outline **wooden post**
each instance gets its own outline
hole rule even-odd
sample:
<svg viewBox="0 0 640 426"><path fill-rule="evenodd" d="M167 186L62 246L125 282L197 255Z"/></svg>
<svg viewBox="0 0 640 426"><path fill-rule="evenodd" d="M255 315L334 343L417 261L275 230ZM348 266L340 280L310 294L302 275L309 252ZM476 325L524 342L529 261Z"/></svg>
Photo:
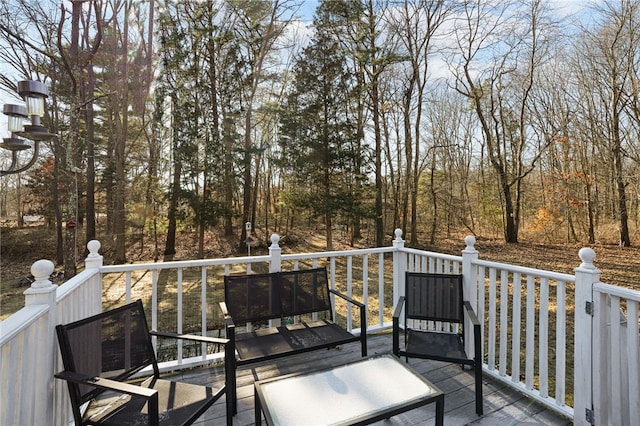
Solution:
<svg viewBox="0 0 640 426"><path fill-rule="evenodd" d="M53 262L43 259L35 262L31 268L31 272L35 279L30 288L24 291L25 299L25 306L40 305L47 305L48 309L46 325L47 329L42 331L38 337L39 341L39 347L43 348L43 353L37 357L42 364L33 367L37 369L37 374L34 375L35 383L21 383L26 386L32 386L34 399L32 401L45 409L35 410L34 424L49 424L54 417L54 368L55 364L54 360L57 355L57 343L55 339L55 328L57 321L56 290L58 286L53 284L49 279L54 270ZM26 405L20 408L27 410Z"/></svg>
<svg viewBox="0 0 640 426"><path fill-rule="evenodd" d="M592 331L593 284L600 281L600 272L594 265L595 253L593 249L584 247L579 252L579 256L582 261L581 265L575 269L575 319L574 342L574 422L575 426L590 425L594 418L593 407L593 395L592 390L593 382L592 349L593 329Z"/></svg>

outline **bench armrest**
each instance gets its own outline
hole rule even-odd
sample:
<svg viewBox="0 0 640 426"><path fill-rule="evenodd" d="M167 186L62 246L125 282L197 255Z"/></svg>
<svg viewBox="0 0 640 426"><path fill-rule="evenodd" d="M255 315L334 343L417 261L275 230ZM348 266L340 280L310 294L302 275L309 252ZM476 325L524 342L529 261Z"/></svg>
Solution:
<svg viewBox="0 0 640 426"><path fill-rule="evenodd" d="M347 301L348 302L353 304L357 306L362 309L364 309L364 304L334 289L329 289L329 292Z"/></svg>
<svg viewBox="0 0 640 426"><path fill-rule="evenodd" d="M182 334L166 332L161 332L153 330L149 332L151 335L156 336L168 338L172 338L188 340L204 343L213 344L221 344L225 345L229 343L229 339L223 338L218 338L198 335L190 334Z"/></svg>

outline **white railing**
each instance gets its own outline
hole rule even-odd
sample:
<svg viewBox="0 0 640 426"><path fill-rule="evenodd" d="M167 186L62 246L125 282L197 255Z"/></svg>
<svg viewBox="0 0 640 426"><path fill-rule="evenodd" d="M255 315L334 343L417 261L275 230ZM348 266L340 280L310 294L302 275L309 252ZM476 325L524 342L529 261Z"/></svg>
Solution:
<svg viewBox="0 0 640 426"><path fill-rule="evenodd" d="M566 361L573 358L573 351L567 354L567 323L574 321L565 308L573 304L574 292L566 289L573 288L575 276L486 261L476 260L474 264L477 272L478 306L485 306L477 312L482 325L485 373L514 387L538 401L573 418L573 410L566 402L567 390L572 394L573 383L567 383Z"/></svg>
<svg viewBox="0 0 640 426"><path fill-rule="evenodd" d="M640 372L639 313L640 295L636 292L627 289L601 283L596 283L594 287L593 313L594 317L594 342L593 361L595 373L593 377L594 403L593 415L595 424L628 425L638 422L640 418Z"/></svg>
<svg viewBox="0 0 640 426"><path fill-rule="evenodd" d="M54 329L56 324L71 322L98 313L102 310L101 302L102 298L100 268L103 259L98 253L100 245L96 240L88 244L91 253L86 260L86 270L66 282L61 286L53 285L49 279L54 269L53 263L47 260L40 260L34 263L31 269L34 281L30 288L25 291L25 307L0 323L0 382L5 390L0 401L0 425L67 425L72 417L70 404L65 383L53 379L53 373L63 370Z"/></svg>
<svg viewBox="0 0 640 426"><path fill-rule="evenodd" d="M593 262L596 254L589 248L579 252L582 263L572 275L479 260L474 237L467 237L461 257L406 248L398 230L392 247L355 250L292 254L282 254L277 235L273 235L269 255L219 259L103 266L98 241L90 242L85 271L57 288L47 280L54 266L47 261L36 262L32 268L37 281L25 293L26 307L0 324L2 360L0 383L14 383L16 388L0 401L0 424L52 424L64 424L71 418L65 384L53 379L53 373L61 369L54 332L55 324L73 321L109 308L113 300L119 305L145 295L152 328L209 334L220 329L217 302L223 299L222 274L290 270L320 266L328 267L332 287L368 304L367 330L379 330L390 327L391 313L399 296L404 292L404 271L463 273L466 298L475 306L482 324L484 372L574 420L575 424L588 424L591 418L598 424L621 424L638 417L638 307L640 292L602 284ZM164 369L207 362L213 355L185 355L179 345L174 358L164 364ZM359 332L356 316L347 311L343 319L350 330ZM607 350L601 352L591 344L592 338ZM594 318L584 307L593 305ZM624 353L611 348L628 348Z"/></svg>

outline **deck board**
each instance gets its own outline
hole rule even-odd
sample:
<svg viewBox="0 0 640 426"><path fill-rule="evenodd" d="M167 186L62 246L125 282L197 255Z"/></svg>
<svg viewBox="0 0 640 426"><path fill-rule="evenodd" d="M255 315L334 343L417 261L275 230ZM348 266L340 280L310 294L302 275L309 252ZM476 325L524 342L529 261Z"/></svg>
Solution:
<svg viewBox="0 0 640 426"><path fill-rule="evenodd" d="M475 398L473 376L470 370L462 370L460 366L436 361L413 359L409 358L409 365L439 388L445 393L445 425L476 425L480 426L509 425L572 425L571 420L561 416L501 383L484 377L483 385L485 414L481 417L475 413ZM242 426L254 425L254 409L253 384L255 380L261 380L285 374L316 370L357 360L361 358L359 341L336 349L320 350L241 367L237 373L238 413L234 418L234 425ZM376 423L382 426L430 425L435 423L435 404L430 404ZM222 379L222 367L192 369L179 374L184 380L194 383L204 384L219 383ZM201 426L212 426L225 425L224 398L207 411L195 424ZM368 356L390 353L391 347L391 336L388 332L368 337Z"/></svg>

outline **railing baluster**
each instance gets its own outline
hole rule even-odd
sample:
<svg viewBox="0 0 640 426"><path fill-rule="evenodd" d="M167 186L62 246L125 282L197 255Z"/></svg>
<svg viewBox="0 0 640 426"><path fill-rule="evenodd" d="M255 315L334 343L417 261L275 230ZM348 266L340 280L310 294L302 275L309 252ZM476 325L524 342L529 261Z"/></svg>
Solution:
<svg viewBox="0 0 640 426"><path fill-rule="evenodd" d="M639 318L639 302L627 299L627 345L629 373L629 401L640 401L640 368L636 367L640 365L640 357L639 350L640 343ZM629 403L629 419L640 419L640 404L636 403Z"/></svg>
<svg viewBox="0 0 640 426"><path fill-rule="evenodd" d="M208 327L207 326L207 270L206 266L201 266L201 304L200 308L201 314L201 336L207 336ZM202 360L206 359L207 351L207 343L201 343L201 348Z"/></svg>
<svg viewBox="0 0 640 426"><path fill-rule="evenodd" d="M380 328L384 326L384 308L386 301L384 295L384 288L385 284L384 277L384 254L380 252L379 256L378 267L378 292L379 298L378 302L379 306L378 308L379 324Z"/></svg>
<svg viewBox="0 0 640 426"><path fill-rule="evenodd" d="M489 314L488 337L488 365L490 371L495 369L496 332L496 269L492 267L489 271L489 309L488 316Z"/></svg>
<svg viewBox="0 0 640 426"><path fill-rule="evenodd" d="M525 364L525 385L526 389L533 390L534 386L534 368L535 336L535 278L531 275L527 275L527 288L526 311L526 325Z"/></svg>
<svg viewBox="0 0 640 426"><path fill-rule="evenodd" d="M369 301L369 291L368 287L369 285L368 268L368 264L369 258L367 254L364 254L362 258L362 287L363 291L362 298L362 302L365 306L365 317L368 324L369 313L368 311ZM362 329L362 324L360 326Z"/></svg>
<svg viewBox="0 0 640 426"><path fill-rule="evenodd" d="M521 288L522 282L520 273L517 272L513 274L512 321L512 342L511 379L513 383L520 383L520 361L521 339L521 326L522 322L521 317Z"/></svg>
<svg viewBox="0 0 640 426"><path fill-rule="evenodd" d="M352 275L353 263L353 256L347 256L347 272L346 293L348 297L351 297L353 292L352 285L353 273ZM347 330L352 331L352 308L350 303L347 303L347 314L346 312L347 320Z"/></svg>
<svg viewBox="0 0 640 426"><path fill-rule="evenodd" d="M130 271L126 271L125 276L125 304L131 303L131 276L132 272Z"/></svg>
<svg viewBox="0 0 640 426"><path fill-rule="evenodd" d="M152 330L158 330L158 282L159 272L156 268L152 272L152 283L151 312ZM157 336L152 336L152 343L155 350L157 350Z"/></svg>
<svg viewBox="0 0 640 426"><path fill-rule="evenodd" d="M509 298L508 293L509 287L508 276L508 272L503 269L500 275L500 329L499 352L499 374L504 377L506 374L508 339L508 328Z"/></svg>
<svg viewBox="0 0 640 426"><path fill-rule="evenodd" d="M539 390L542 397L545 398L549 395L548 383L549 363L548 365L549 355L549 331L548 327L549 323L549 282L548 278L543 277L540 282L540 297L539 320L539 335L538 352L539 366L538 370L539 378Z"/></svg>
<svg viewBox="0 0 640 426"><path fill-rule="evenodd" d="M566 283L559 279L556 283L556 325L555 329L556 347L556 359L555 400L558 405L564 405L566 401L566 312Z"/></svg>

